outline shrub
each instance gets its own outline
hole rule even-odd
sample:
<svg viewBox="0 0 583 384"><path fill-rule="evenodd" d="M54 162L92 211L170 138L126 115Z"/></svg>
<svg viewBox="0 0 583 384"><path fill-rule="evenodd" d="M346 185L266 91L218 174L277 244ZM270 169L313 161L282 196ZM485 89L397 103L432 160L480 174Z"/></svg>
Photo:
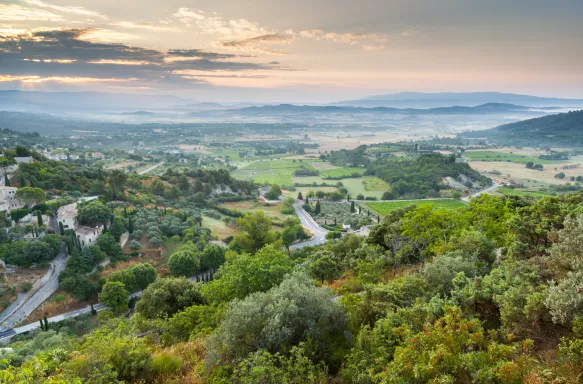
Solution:
<svg viewBox="0 0 583 384"><path fill-rule="evenodd" d="M151 369L153 374L160 376L167 375L171 375L177 373L182 367L182 358L172 355L166 352L162 352L153 356L151 363Z"/></svg>

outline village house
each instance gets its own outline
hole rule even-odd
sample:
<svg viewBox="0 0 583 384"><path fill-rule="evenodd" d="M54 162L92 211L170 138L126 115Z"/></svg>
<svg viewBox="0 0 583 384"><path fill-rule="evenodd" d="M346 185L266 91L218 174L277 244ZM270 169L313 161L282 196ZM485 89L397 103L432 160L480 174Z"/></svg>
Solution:
<svg viewBox="0 0 583 384"><path fill-rule="evenodd" d="M19 200L14 197L17 190L17 188L15 187L4 186L0 186L0 210L6 211L10 212L11 210L21 208L23 207L23 203Z"/></svg>
<svg viewBox="0 0 583 384"><path fill-rule="evenodd" d="M82 246L87 246L95 243L97 239L103 232L105 226L101 225L94 227L84 226L79 224L77 218L77 203L73 203L59 208L57 215L57 220L62 225L64 230L73 229Z"/></svg>

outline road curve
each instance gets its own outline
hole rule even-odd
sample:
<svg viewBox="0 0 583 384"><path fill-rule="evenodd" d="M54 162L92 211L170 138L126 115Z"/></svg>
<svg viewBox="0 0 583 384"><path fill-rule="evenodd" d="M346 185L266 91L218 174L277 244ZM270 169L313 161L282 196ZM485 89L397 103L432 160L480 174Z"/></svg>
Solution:
<svg viewBox="0 0 583 384"><path fill-rule="evenodd" d="M58 276L65 268L68 257L64 242L59 253L51 263L52 273L46 283L17 309L5 319L3 323L0 327L0 331L4 331L15 326L24 320L51 295L56 292L59 286Z"/></svg>
<svg viewBox="0 0 583 384"><path fill-rule="evenodd" d="M163 161L159 163L145 169L137 173L140 175L142 175L146 174L151 171L161 166L166 162Z"/></svg>
<svg viewBox="0 0 583 384"><path fill-rule="evenodd" d="M315 221L302 207L303 201L298 201L294 206L295 211L303 226L313 232L314 236L309 240L290 246L290 249L297 249L309 246L323 244L327 241L325 237L328 232L327 230L319 226Z"/></svg>

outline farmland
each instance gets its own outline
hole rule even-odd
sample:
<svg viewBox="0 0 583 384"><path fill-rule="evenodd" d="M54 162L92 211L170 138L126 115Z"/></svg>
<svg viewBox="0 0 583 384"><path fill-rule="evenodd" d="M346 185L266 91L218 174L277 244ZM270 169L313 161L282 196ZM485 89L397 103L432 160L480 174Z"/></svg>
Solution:
<svg viewBox="0 0 583 384"><path fill-rule="evenodd" d="M558 163L565 162L564 160L549 160L541 159L534 157L510 153L491 151L468 151L464 153L464 156L468 158L472 161L491 161L511 162L515 163L524 164L531 162L537 164L554 164Z"/></svg>
<svg viewBox="0 0 583 384"><path fill-rule="evenodd" d="M389 190L389 184L382 180L377 177L371 176L365 176L362 178L362 182L366 191L385 191Z"/></svg>
<svg viewBox="0 0 583 384"><path fill-rule="evenodd" d="M329 202L321 201L320 204L321 210L319 214L314 213L316 203L312 202L310 203L311 209L309 213L319 224L330 226L346 224L350 225L354 229L360 228L361 226L376 223L376 217L363 209L359 214L359 207L355 205L355 212L351 212L351 204L346 202Z"/></svg>
<svg viewBox="0 0 583 384"><path fill-rule="evenodd" d="M441 199L436 200L399 201L383 202L374 202L366 203L365 205L382 215L385 215L391 211L397 209L404 208L408 206L415 205L419 205L426 204L431 205L436 208L440 208L452 210L465 206L464 202L457 200Z"/></svg>
<svg viewBox="0 0 583 384"><path fill-rule="evenodd" d="M320 172L323 178L338 178L349 177L353 175L354 174L362 175L366 169L362 168L335 168L337 169L324 170Z"/></svg>

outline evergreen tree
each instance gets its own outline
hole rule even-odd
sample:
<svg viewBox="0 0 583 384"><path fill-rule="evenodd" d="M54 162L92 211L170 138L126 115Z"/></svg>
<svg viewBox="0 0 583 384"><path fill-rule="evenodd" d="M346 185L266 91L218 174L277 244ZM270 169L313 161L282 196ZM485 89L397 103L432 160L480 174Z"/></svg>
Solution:
<svg viewBox="0 0 583 384"><path fill-rule="evenodd" d="M20 187L22 187L26 186L26 181L23 174L20 174Z"/></svg>
<svg viewBox="0 0 583 384"><path fill-rule="evenodd" d="M315 214L318 215L320 214L321 210L321 208L319 200L318 200L315 207Z"/></svg>
<svg viewBox="0 0 583 384"><path fill-rule="evenodd" d="M43 225L43 221L41 212L40 211L39 209L37 212L37 219L38 225L39 227Z"/></svg>
<svg viewBox="0 0 583 384"><path fill-rule="evenodd" d="M353 200L351 203L351 207L350 209L351 213L355 213L356 209L355 208L355 204Z"/></svg>
<svg viewBox="0 0 583 384"><path fill-rule="evenodd" d="M301 190L298 194L298 195L297 199L299 200L303 200L303 196Z"/></svg>
<svg viewBox="0 0 583 384"><path fill-rule="evenodd" d="M5 186L11 186L10 181L8 175L5 175Z"/></svg>

